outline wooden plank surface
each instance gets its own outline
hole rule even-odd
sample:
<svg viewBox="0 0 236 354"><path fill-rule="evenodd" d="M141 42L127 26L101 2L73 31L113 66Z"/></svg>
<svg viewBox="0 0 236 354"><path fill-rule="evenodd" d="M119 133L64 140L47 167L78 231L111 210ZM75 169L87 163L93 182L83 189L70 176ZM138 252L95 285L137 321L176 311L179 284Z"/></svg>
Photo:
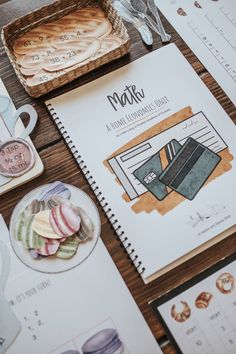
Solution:
<svg viewBox="0 0 236 354"><path fill-rule="evenodd" d="M39 122L32 136L33 141L45 165L45 173L33 181L19 188L0 197L0 210L8 224L14 207L23 196L37 186L56 180L61 180L79 187L85 191L95 200L90 188L51 120L43 104L45 100L95 79L140 57L162 46L160 39L155 34L153 48L147 48L142 42L138 33L131 25L126 25L131 39L131 47L130 54L120 59L106 65L41 98L35 99L30 98L21 86L15 74L5 53L2 43L0 43L0 76L4 82L17 108L26 103L33 104L39 115ZM117 238L103 211L97 203L102 221L102 237L113 259L142 312L158 342L163 343L163 353L173 354L175 351L171 344L166 344L165 332L153 313L148 302L197 274L201 271L217 262L223 257L236 251L236 243L235 234L170 272L150 284L145 286L129 259ZM172 40L178 47L229 115L234 122L236 122L236 109L224 92L206 70L164 17L162 17L164 25L172 36ZM50 2L46 0L13 0L0 5L0 27L18 17L33 9Z"/></svg>

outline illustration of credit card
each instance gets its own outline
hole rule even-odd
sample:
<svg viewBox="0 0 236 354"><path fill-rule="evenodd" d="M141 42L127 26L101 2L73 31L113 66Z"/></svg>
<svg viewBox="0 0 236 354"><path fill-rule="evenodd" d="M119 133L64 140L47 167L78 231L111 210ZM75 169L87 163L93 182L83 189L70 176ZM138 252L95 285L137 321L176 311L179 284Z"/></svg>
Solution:
<svg viewBox="0 0 236 354"><path fill-rule="evenodd" d="M188 138L187 140L174 158L170 163L166 169L160 174L159 179L160 181L185 197L191 201L196 195L205 182L212 173L222 158L209 149L192 138Z"/></svg>
<svg viewBox="0 0 236 354"><path fill-rule="evenodd" d="M174 158L181 147L180 143L173 139L147 161L141 166L133 172L134 176L159 200L163 200L171 191L172 189L167 186L158 179L160 175Z"/></svg>
<svg viewBox="0 0 236 354"><path fill-rule="evenodd" d="M203 112L199 112L184 120L157 134L151 134L147 139L144 133L144 139L138 143L131 143L129 148L124 149L107 160L108 163L131 201L149 191L139 179L135 177L134 172L136 170L146 162L172 140L177 140L182 147L189 137L193 138L199 143L210 149L213 152L217 153L227 148L227 145L208 119Z"/></svg>

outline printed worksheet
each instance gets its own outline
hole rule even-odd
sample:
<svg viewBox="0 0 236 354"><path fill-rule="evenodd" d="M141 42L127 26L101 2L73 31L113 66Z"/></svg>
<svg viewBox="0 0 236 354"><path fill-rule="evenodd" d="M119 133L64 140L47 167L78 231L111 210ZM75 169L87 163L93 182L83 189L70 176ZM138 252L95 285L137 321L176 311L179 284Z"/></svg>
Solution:
<svg viewBox="0 0 236 354"><path fill-rule="evenodd" d="M216 266L218 269L212 272L210 269L211 275L201 274L197 277L203 280L194 280L195 285L190 285L190 281L159 299L153 302L153 306L154 310L167 328L171 338L176 346L179 352L183 353L202 354L232 354L236 352L236 291L235 287L236 277L236 266L235 255L222 262L229 264L222 266Z"/></svg>
<svg viewBox="0 0 236 354"><path fill-rule="evenodd" d="M105 353L104 348L109 348L110 352L124 354L143 354L146 350L151 354L161 354L161 350L149 329L117 270L100 239L91 253L83 262L72 269L62 272L51 274L34 270L24 264L17 256L13 250L9 237L9 232L0 213L0 314L0 354L11 354L29 353L40 354L68 354Z"/></svg>
<svg viewBox="0 0 236 354"><path fill-rule="evenodd" d="M156 4L164 15L196 55L226 93L234 104L236 104L236 7L235 0L206 0L202 1L188 0L155 0Z"/></svg>

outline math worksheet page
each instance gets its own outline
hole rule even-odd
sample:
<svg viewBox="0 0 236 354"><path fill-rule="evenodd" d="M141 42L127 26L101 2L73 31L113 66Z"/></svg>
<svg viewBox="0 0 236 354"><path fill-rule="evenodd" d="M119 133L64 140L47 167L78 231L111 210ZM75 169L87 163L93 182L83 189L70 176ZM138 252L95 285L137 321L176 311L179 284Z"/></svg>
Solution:
<svg viewBox="0 0 236 354"><path fill-rule="evenodd" d="M206 0L202 1L186 0L155 0L156 4L164 15L207 69L222 88L234 104L236 104L236 5L235 0Z"/></svg>

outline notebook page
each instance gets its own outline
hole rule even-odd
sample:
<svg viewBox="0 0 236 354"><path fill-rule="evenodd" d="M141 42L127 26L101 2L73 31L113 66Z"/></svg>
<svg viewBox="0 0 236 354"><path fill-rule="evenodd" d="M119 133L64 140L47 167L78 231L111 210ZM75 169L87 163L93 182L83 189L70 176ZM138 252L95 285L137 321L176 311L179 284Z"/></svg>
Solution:
<svg viewBox="0 0 236 354"><path fill-rule="evenodd" d="M171 44L149 54L99 79L53 99L45 103L53 112L69 137L84 162L121 227L133 253L137 260L136 265L141 261L146 270L142 275L144 280L154 273L235 224L235 161L234 156L236 151L235 138L235 126L227 115L184 58L175 45ZM171 189L163 200L159 200L137 183L132 175L133 169L137 167L154 153L159 153L173 137L183 146L190 135L196 142L204 153L198 161L203 174L197 176L198 181L205 183L205 177L209 177L207 185L202 185L192 201ZM193 160L189 157L188 167L182 170L182 184L186 187L192 171ZM205 167L205 153L222 161L210 171L208 163Z"/></svg>
<svg viewBox="0 0 236 354"><path fill-rule="evenodd" d="M164 15L184 40L222 88L234 104L236 104L236 9L234 0L225 0L217 1L207 0L203 1L175 0L166 0L168 1L155 0L156 4Z"/></svg>

